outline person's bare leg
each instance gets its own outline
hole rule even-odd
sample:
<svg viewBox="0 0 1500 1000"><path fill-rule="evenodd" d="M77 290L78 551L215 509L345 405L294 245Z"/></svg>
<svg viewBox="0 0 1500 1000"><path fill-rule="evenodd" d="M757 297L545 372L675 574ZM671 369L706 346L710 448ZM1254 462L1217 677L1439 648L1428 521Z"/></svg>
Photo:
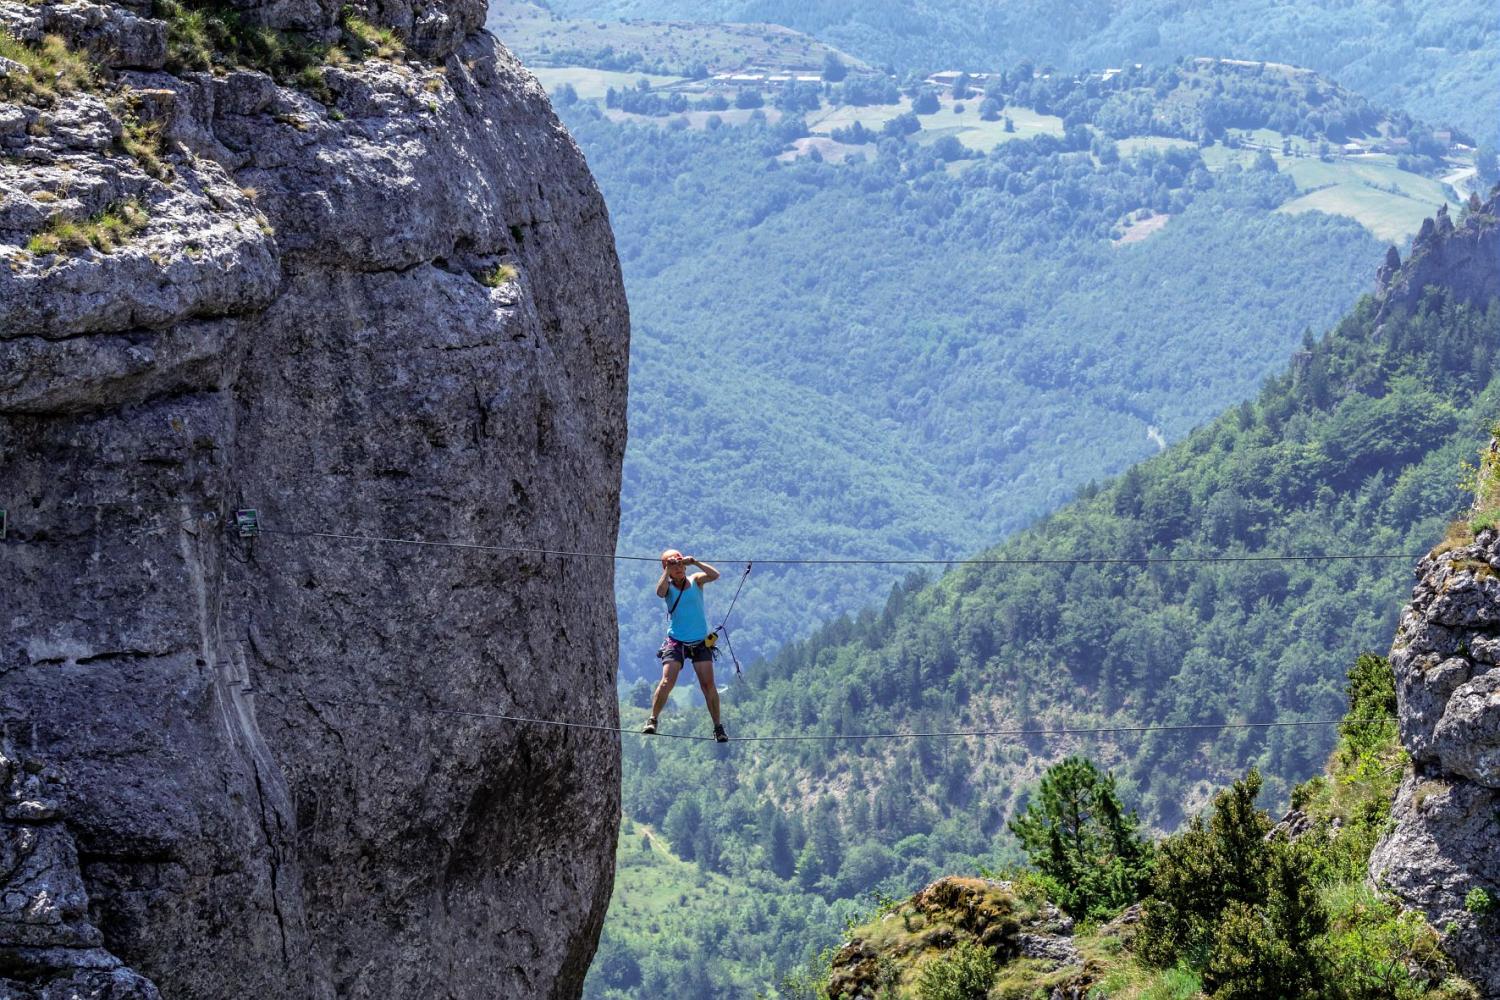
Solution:
<svg viewBox="0 0 1500 1000"><path fill-rule="evenodd" d="M720 725L720 708L719 697L714 679L712 660L707 661L694 661L693 665L712 720L715 726Z"/></svg>
<svg viewBox="0 0 1500 1000"><path fill-rule="evenodd" d="M669 660L663 662L663 670L662 677L654 693L651 711L651 718L658 718L665 707L671 691L675 685L679 673L683 665L681 661L673 661Z"/></svg>

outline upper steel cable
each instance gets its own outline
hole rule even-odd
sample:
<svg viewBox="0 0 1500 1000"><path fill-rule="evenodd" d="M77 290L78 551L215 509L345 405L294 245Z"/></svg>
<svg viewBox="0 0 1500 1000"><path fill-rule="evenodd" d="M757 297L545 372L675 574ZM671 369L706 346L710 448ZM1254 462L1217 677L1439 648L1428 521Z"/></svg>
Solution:
<svg viewBox="0 0 1500 1000"><path fill-rule="evenodd" d="M852 558L740 558L714 557L706 561L717 563L748 563L778 565L953 565L1145 565L1168 564L1409 560L1421 559L1421 553L1319 553L1315 554L1271 553L1191 556L1088 557ZM258 530L263 534L277 534L295 537L316 537L364 543L393 544L575 558L592 558L639 562L660 563L660 557L539 547L411 538L299 529L263 527Z"/></svg>

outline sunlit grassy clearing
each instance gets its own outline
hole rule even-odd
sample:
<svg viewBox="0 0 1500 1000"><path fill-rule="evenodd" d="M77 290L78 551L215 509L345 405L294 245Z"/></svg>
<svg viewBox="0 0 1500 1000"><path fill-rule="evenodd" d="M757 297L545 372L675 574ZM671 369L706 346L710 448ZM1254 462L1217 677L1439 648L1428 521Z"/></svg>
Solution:
<svg viewBox="0 0 1500 1000"><path fill-rule="evenodd" d="M581 99L603 99L611 86L617 90L634 89L643 77L649 81L654 90L683 82L685 78L603 70L580 67L534 67L533 71L538 80L549 93L554 93L565 84L571 84Z"/></svg>
<svg viewBox="0 0 1500 1000"><path fill-rule="evenodd" d="M979 116L979 101L970 100L963 102L964 112L956 115L948 103L936 114L922 117L923 130L916 138L922 142L933 142L944 135L953 134L967 147L982 152L987 152L1002 143L1013 140L1028 139L1038 135L1062 136L1064 130L1062 120L1058 117L1040 114L1030 109L1018 107L1007 107L1002 110L1000 120L986 121ZM1004 117L1010 117L1015 131L1006 132Z"/></svg>
<svg viewBox="0 0 1500 1000"><path fill-rule="evenodd" d="M935 114L918 116L923 129L916 136L917 141L925 143L935 142L944 135L954 135L968 148L985 153L1006 141L1029 138L1042 134L1061 136L1063 131L1062 119L1020 107L1005 107L1000 120L984 121L979 114L983 96L958 102L965 108L962 113L954 113L954 102L944 99ZM839 128L847 128L858 122L873 131L879 131L886 122L911 110L911 101L903 97L899 104L890 105L846 106L826 108L808 115L806 120L811 133L826 135ZM1004 116L1012 118L1015 131L1005 132Z"/></svg>
<svg viewBox="0 0 1500 1000"><path fill-rule="evenodd" d="M1399 169L1391 159L1386 157L1361 156L1327 162L1316 159L1278 160L1278 165L1292 175L1300 190L1307 191L1327 184L1348 183L1369 184L1395 188L1406 197L1430 203L1430 212L1439 204L1449 200L1448 193L1439 181Z"/></svg>
<svg viewBox="0 0 1500 1000"><path fill-rule="evenodd" d="M1315 210L1353 218L1379 238L1399 243L1416 233L1423 220L1435 212L1439 204L1450 201L1446 187L1437 180L1399 169L1393 157L1382 155L1338 157L1325 161L1315 157L1283 157L1277 149L1271 153L1281 171L1289 174L1303 194L1281 206L1278 211L1296 213ZM1206 165L1212 170L1221 170L1234 163L1249 168L1260 152L1256 149L1229 149L1219 144L1201 150ZM1137 145L1151 140L1132 139L1125 142Z"/></svg>
<svg viewBox="0 0 1500 1000"><path fill-rule="evenodd" d="M610 906L612 919L627 915L630 923L648 924L654 921L673 923L694 919L694 912L707 908L716 910L742 901L750 896L750 892L726 877L713 873L680 858L658 832L625 818L622 823L616 854L616 879Z"/></svg>
<svg viewBox="0 0 1500 1000"><path fill-rule="evenodd" d="M910 110L910 100L903 97L897 105L864 105L825 106L807 114L806 119L809 130L816 134L829 134L835 129L847 128L860 121L866 128L877 131L888 121Z"/></svg>
<svg viewBox="0 0 1500 1000"><path fill-rule="evenodd" d="M1353 218L1379 238L1399 243L1414 234L1420 227L1423 220L1434 213L1436 205L1381 191L1361 185L1340 184L1304 195L1280 206L1277 211L1293 214L1314 210Z"/></svg>

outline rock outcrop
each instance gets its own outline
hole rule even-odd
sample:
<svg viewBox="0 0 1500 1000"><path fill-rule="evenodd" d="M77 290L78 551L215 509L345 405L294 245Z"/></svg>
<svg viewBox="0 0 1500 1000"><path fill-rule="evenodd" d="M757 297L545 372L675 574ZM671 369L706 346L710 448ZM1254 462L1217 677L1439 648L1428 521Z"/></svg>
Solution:
<svg viewBox="0 0 1500 1000"><path fill-rule="evenodd" d="M1500 258L1500 188L1460 225L1455 226L1444 204L1434 216L1425 220L1413 242L1404 266L1398 254L1392 251L1378 272L1377 283L1383 315L1396 308L1414 309L1429 286L1438 285L1450 290L1456 301L1482 305L1500 294L1500 268L1495 265Z"/></svg>
<svg viewBox="0 0 1500 1000"><path fill-rule="evenodd" d="M9 988L2 995L19 1000L70 1000L74 997L99 997L114 1000L160 1000L156 988L104 948L102 934L89 918L87 893L80 874L75 844L61 817L61 776L36 760L23 760L11 747L0 747L0 872L4 872L4 891L0 893L0 941L5 942L4 974L37 982L35 990L2 980Z"/></svg>
<svg viewBox="0 0 1500 1000"><path fill-rule="evenodd" d="M1485 530L1471 544L1454 547L1422 560L1411 605L1405 610L1390 660L1396 677L1401 737L1413 760L1393 806L1394 826L1371 853L1371 878L1420 911L1443 937L1443 948L1486 998L1500 997L1500 919L1493 901L1500 900L1500 654L1500 532Z"/></svg>
<svg viewBox="0 0 1500 1000"><path fill-rule="evenodd" d="M940 959L963 941L984 948L1003 969L1010 963L1024 963L1023 977L1033 992L1057 1000L1071 1000L1084 996L1094 976L1072 939L1074 923L1066 914L1048 901L1019 899L1010 883L984 878L947 877L936 881L868 926L857 929L832 959L826 994L851 1000L874 1000L900 984L914 988L922 962Z"/></svg>
<svg viewBox="0 0 1500 1000"><path fill-rule="evenodd" d="M50 33L95 63L92 77L74 83L13 60L0 65L0 234L0 504L9 514L0 556L0 719L24 758L56 776L41 813L8 799L4 824L7 909L0 913L0 995L43 996L78 975L80 997L564 997L578 995L610 896L618 812L619 742L608 734L496 722L484 713L615 723L612 563L542 552L612 552L617 529L629 324L607 213L579 152L554 117L540 87L481 26L477 0L406 0L343 8L325 0L244 0L199 11L229 31L270 32L315 62L296 71L225 56L201 72L178 50L192 27L176 4L0 1L0 30L41 46ZM487 543L532 551L417 546L333 535ZM58 887L41 924L23 918L41 880ZM257 508L263 533L241 537L233 525L235 509ZM363 58L339 40L392 28ZM101 974L119 985L90 994Z"/></svg>

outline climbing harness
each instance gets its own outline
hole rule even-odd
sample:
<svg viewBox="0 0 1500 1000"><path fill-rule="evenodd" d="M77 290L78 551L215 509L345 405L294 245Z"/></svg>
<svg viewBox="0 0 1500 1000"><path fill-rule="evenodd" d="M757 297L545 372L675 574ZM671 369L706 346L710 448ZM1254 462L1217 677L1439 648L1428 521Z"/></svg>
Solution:
<svg viewBox="0 0 1500 1000"><path fill-rule="evenodd" d="M720 636L724 636L725 644L735 668L736 677L742 673L741 666L733 650L727 623L753 567L753 562L747 562L729 606L719 624L697 643L685 643L680 640L675 641L686 648L691 648L700 644L707 648L716 660L719 654L717 643ZM666 613L667 620L670 626L671 619L685 591L678 592ZM657 659L665 659L673 640L670 634L657 653Z"/></svg>

